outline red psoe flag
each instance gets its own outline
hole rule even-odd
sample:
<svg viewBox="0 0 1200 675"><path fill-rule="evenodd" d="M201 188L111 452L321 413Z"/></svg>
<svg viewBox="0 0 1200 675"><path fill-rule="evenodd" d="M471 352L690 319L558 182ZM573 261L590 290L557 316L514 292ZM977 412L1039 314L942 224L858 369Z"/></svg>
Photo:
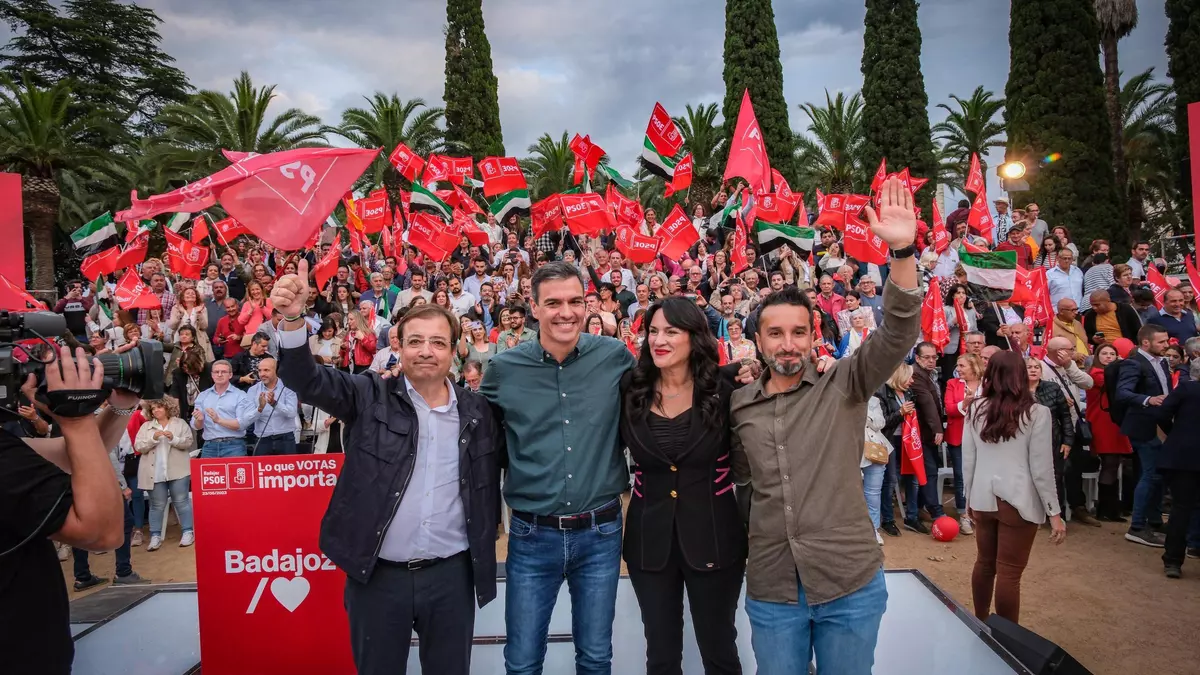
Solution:
<svg viewBox="0 0 1200 675"><path fill-rule="evenodd" d="M983 237L990 244L994 244L993 238L994 224L986 200L986 191L977 193L968 215L968 224L969 230Z"/></svg>
<svg viewBox="0 0 1200 675"><path fill-rule="evenodd" d="M338 234L329 250L326 253L315 265L313 269L314 277L316 281L318 291L323 291L330 279L335 276L338 265L341 252L340 243L340 234Z"/></svg>
<svg viewBox="0 0 1200 675"><path fill-rule="evenodd" d="M845 230L845 202L847 195L843 194L822 194L818 189L818 216L814 223L814 227L820 229L830 229Z"/></svg>
<svg viewBox="0 0 1200 675"><path fill-rule="evenodd" d="M675 165L671 183L667 185L664 196L669 197L673 194L684 190L691 187L693 176L693 155L689 153Z"/></svg>
<svg viewBox="0 0 1200 675"><path fill-rule="evenodd" d="M872 232L868 224L856 216L847 218L843 243L846 254L861 263L872 263L878 265L886 264L888 257L888 248L886 243Z"/></svg>
<svg viewBox="0 0 1200 675"><path fill-rule="evenodd" d="M1184 258L1185 265L1188 278L1193 289L1200 289L1200 271L1198 271L1196 266L1193 262L1193 257L1185 255Z"/></svg>
<svg viewBox="0 0 1200 675"><path fill-rule="evenodd" d="M729 156L724 176L724 181L736 177L744 178L755 194L771 192L771 183L770 164L761 130L753 109L748 89L745 89L734 134L731 140Z"/></svg>
<svg viewBox="0 0 1200 675"><path fill-rule="evenodd" d="M461 188L456 185L454 189L458 199L458 207L468 214L475 214L484 215L484 212L470 195Z"/></svg>
<svg viewBox="0 0 1200 675"><path fill-rule="evenodd" d="M1146 276L1146 282L1154 292L1155 303L1158 308L1162 309L1166 293L1171 287L1165 278L1154 265L1149 264L1145 266Z"/></svg>
<svg viewBox="0 0 1200 675"><path fill-rule="evenodd" d="M939 285L936 276L930 283L925 297L922 304L922 338L936 347L939 353L943 353L944 348L950 343L949 332L941 297Z"/></svg>
<svg viewBox="0 0 1200 675"><path fill-rule="evenodd" d="M0 285L15 296L22 299L26 305L19 307L10 307L7 309L15 309L21 311L31 308L42 311L49 311L45 303L41 302L30 294L23 288L19 287L2 275L0 275Z"/></svg>
<svg viewBox="0 0 1200 675"><path fill-rule="evenodd" d="M389 161L402 176L411 182L416 180L420 173L425 163L423 159L416 153L411 150L406 144L400 142L389 156Z"/></svg>
<svg viewBox="0 0 1200 675"><path fill-rule="evenodd" d="M84 259L81 265L81 271L86 279L93 281L100 277L111 273L118 269L117 263L120 257L121 249L116 246L111 246Z"/></svg>
<svg viewBox="0 0 1200 675"><path fill-rule="evenodd" d="M442 155L434 154L430 154L426 162L422 182L429 183L449 180L452 170L452 165L451 158Z"/></svg>
<svg viewBox="0 0 1200 675"><path fill-rule="evenodd" d="M119 307L124 310L135 309L150 309L161 308L161 301L146 285L131 267L120 280L115 290L114 295Z"/></svg>
<svg viewBox="0 0 1200 675"><path fill-rule="evenodd" d="M532 234L536 238L548 231L561 229L564 225L562 207L558 194L554 194L531 205L530 211Z"/></svg>
<svg viewBox="0 0 1200 675"><path fill-rule="evenodd" d="M934 251L940 255L947 249L951 240L951 237L946 227L940 207L935 198L932 206L933 212Z"/></svg>
<svg viewBox="0 0 1200 675"><path fill-rule="evenodd" d="M487 157L478 164L484 185L483 190L485 197L491 197L519 189L527 189L527 182L516 158L512 157Z"/></svg>
<svg viewBox="0 0 1200 675"><path fill-rule="evenodd" d="M190 240L193 243L198 244L210 235L206 216L200 215L193 219Z"/></svg>
<svg viewBox="0 0 1200 675"><path fill-rule="evenodd" d="M428 213L421 212L414 214L408 232L409 238L408 242L429 258L440 263L449 257L450 252L458 245L458 238L454 233L446 231L441 221L436 217Z"/></svg>
<svg viewBox="0 0 1200 675"><path fill-rule="evenodd" d="M658 255L659 237L650 237L640 234L632 227L628 225L620 225L616 231L616 247L627 259L636 264L650 263Z"/></svg>
<svg viewBox="0 0 1200 675"><path fill-rule="evenodd" d="M870 187L870 194L877 194L879 190L888 176L886 165L886 158L883 158L878 168L873 177Z"/></svg>
<svg viewBox="0 0 1200 675"><path fill-rule="evenodd" d="M456 185L464 185L467 178L472 178L474 173L474 166L472 157L454 157L448 158L450 163L450 174L447 180Z"/></svg>
<svg viewBox="0 0 1200 675"><path fill-rule="evenodd" d="M583 158L577 155L575 156L573 170L573 185L577 186L581 184L583 181L585 173L585 164Z"/></svg>
<svg viewBox="0 0 1200 675"><path fill-rule="evenodd" d="M201 278L201 273L207 261L209 253L207 248L193 243L168 229L163 230L167 245L167 262L172 271L180 275L184 278L195 279Z"/></svg>
<svg viewBox="0 0 1200 675"><path fill-rule="evenodd" d="M581 235L594 236L599 235L602 230L614 228L616 224L615 216L609 211L601 195L593 193L560 195L563 216L567 226L574 235Z"/></svg>
<svg viewBox="0 0 1200 675"><path fill-rule="evenodd" d="M635 200L625 197L610 181L606 189L605 200L607 205L614 214L618 224L623 224L638 228L644 219L643 209L640 203Z"/></svg>
<svg viewBox="0 0 1200 675"><path fill-rule="evenodd" d="M284 250L294 250L304 246L333 210L339 199L375 158L379 149L323 148L303 148L262 155L247 154L234 164L212 175L172 192L142 200L133 195L131 208L118 214L118 221L138 220L169 212L200 212L219 202L232 217L243 223L250 232L272 246Z"/></svg>
<svg viewBox="0 0 1200 675"><path fill-rule="evenodd" d="M746 252L748 241L746 226L739 212L735 219L735 228L730 256L733 274L737 275L749 267L748 258Z"/></svg>
<svg viewBox="0 0 1200 675"><path fill-rule="evenodd" d="M452 226L451 230L456 230L459 237L466 235L469 241L472 246L487 246L489 242L489 236L487 232L481 229L477 223L466 212L459 210L454 210L453 215Z"/></svg>
<svg viewBox="0 0 1200 675"><path fill-rule="evenodd" d="M923 450L919 424L915 412L904 415L902 425L901 473L915 475L919 485L925 485L927 481L923 456Z"/></svg>
<svg viewBox="0 0 1200 675"><path fill-rule="evenodd" d="M669 259L675 261L681 260L691 247L701 239L691 219L684 211L680 205L676 204L661 224L656 234L661 240L659 253Z"/></svg>
<svg viewBox="0 0 1200 675"><path fill-rule="evenodd" d="M965 184L965 190L974 194L978 194L985 191L985 182L982 174L980 161L977 153L972 153L970 160L969 170L967 180Z"/></svg>
<svg viewBox="0 0 1200 675"><path fill-rule="evenodd" d="M357 214L362 226L363 233L368 234L378 233L386 227L390 226L390 214L388 198L385 190L379 190L362 199L356 200L355 205Z"/></svg>
<svg viewBox="0 0 1200 675"><path fill-rule="evenodd" d="M245 226L234 218L230 217L213 223L213 229L216 233L218 239L223 245L227 246L237 237L241 235L250 235L251 231Z"/></svg>
<svg viewBox="0 0 1200 675"><path fill-rule="evenodd" d="M771 173L776 194L782 197L791 198L793 194L790 186L779 171L773 168L772 167Z"/></svg>
<svg viewBox="0 0 1200 675"><path fill-rule="evenodd" d="M649 121L646 133L658 154L667 157L675 157L683 146L683 139L672 119L663 106L656 102L652 115Z"/></svg>
<svg viewBox="0 0 1200 675"><path fill-rule="evenodd" d="M148 251L149 232L142 232L136 236L134 240L128 243L121 252L116 261L114 269L129 268L140 264L145 261Z"/></svg>
<svg viewBox="0 0 1200 675"><path fill-rule="evenodd" d="M589 175L594 171L605 153L603 149L590 140L590 135L581 136L577 133L570 143L570 148L586 167Z"/></svg>
<svg viewBox="0 0 1200 675"><path fill-rule="evenodd" d="M382 229L380 237L380 242L382 251L385 258L389 256L399 258L394 247L394 243L390 227Z"/></svg>

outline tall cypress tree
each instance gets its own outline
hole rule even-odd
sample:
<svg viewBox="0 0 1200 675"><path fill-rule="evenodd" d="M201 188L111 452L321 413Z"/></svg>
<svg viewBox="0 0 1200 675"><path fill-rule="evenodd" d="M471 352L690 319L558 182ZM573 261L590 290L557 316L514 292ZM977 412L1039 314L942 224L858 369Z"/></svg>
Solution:
<svg viewBox="0 0 1200 675"><path fill-rule="evenodd" d="M1200 54L1196 51L1200 42L1200 4L1192 0L1166 0L1166 11L1169 23L1166 39L1166 47L1168 59L1168 75L1172 79L1176 95L1176 148L1175 157L1179 168L1178 199L1182 208L1181 233L1192 233L1193 212L1195 201L1200 195L1192 194L1190 165L1188 161L1190 147L1187 110L1187 104L1200 101Z"/></svg>
<svg viewBox="0 0 1200 675"><path fill-rule="evenodd" d="M1098 237L1123 242L1128 238L1112 168L1103 74L1099 62L1099 28L1092 0L1012 0L1010 28L1010 71L1006 90L1007 160L1018 160L1037 170L1027 176L1031 193L1020 195L1017 206L1036 201L1046 222L1068 227L1077 241L1087 242ZM1053 162L1041 162L1044 157L1062 155Z"/></svg>
<svg viewBox="0 0 1200 675"><path fill-rule="evenodd" d="M477 161L485 157L505 155L499 112L496 77L493 70L490 43L485 33L482 0L447 0L447 11L445 85L446 142L461 144Z"/></svg>
<svg viewBox="0 0 1200 675"><path fill-rule="evenodd" d="M889 170L896 171L908 166L912 176L935 178L935 163L927 108L928 102L920 61L922 40L918 22L918 3L914 0L866 0L864 47L861 69L864 79L862 92L864 101L862 117L869 168L873 170L880 158L887 157ZM930 187L917 193L917 203L927 215L931 213L932 191Z"/></svg>
<svg viewBox="0 0 1200 675"><path fill-rule="evenodd" d="M725 18L724 67L723 75L726 91L722 112L724 119L724 135L727 141L733 137L744 91L749 90L756 116L762 131L769 160L790 182L795 182L793 154L794 146L783 89L783 76L777 32L771 0L726 0Z"/></svg>

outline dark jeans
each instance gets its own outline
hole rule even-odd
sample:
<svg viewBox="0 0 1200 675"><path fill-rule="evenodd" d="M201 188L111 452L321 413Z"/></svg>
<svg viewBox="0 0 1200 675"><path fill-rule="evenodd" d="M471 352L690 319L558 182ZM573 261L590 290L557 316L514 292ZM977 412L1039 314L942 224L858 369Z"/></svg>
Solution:
<svg viewBox="0 0 1200 675"><path fill-rule="evenodd" d="M1187 547L1200 547L1200 471L1164 470L1163 474L1166 482L1170 489L1172 501L1166 534L1165 550L1162 556L1164 564L1183 566Z"/></svg>
<svg viewBox="0 0 1200 675"><path fill-rule="evenodd" d="M131 503L130 505L133 513L133 527L140 530L145 523L147 503L142 490L138 488L138 478L136 473L131 477L126 475L126 481L128 486L132 492ZM138 462L141 457L130 457L125 460L128 461Z"/></svg>
<svg viewBox="0 0 1200 675"><path fill-rule="evenodd" d="M422 672L452 675L469 675L475 606L470 554L463 552L428 568L412 571L402 567L379 563L366 584L347 578L344 600L349 620L351 648L359 675L393 675L405 673L410 649L410 636L415 629L419 639L418 647Z"/></svg>
<svg viewBox="0 0 1200 675"><path fill-rule="evenodd" d="M131 561L131 538L134 517L131 502L123 500L124 522L124 542L115 550L115 572L118 577L128 576L132 572ZM73 548L73 555L74 577L76 581L85 581L92 576L88 560L89 552L83 549Z"/></svg>
<svg viewBox="0 0 1200 675"><path fill-rule="evenodd" d="M967 507L964 489L964 481L962 457L962 449L961 445L947 445L948 457L953 469L953 481L955 496L955 507L960 518L966 516L966 511Z"/></svg>
<svg viewBox="0 0 1200 675"><path fill-rule="evenodd" d="M262 456L287 455L296 454L296 447L295 434L291 432L284 433L261 437L257 442L254 452L254 456Z"/></svg>
<svg viewBox="0 0 1200 675"><path fill-rule="evenodd" d="M1156 438L1146 441L1130 441L1140 462L1140 475L1134 493L1133 513L1131 520L1131 530L1141 530L1149 525L1162 526L1162 477L1157 468L1157 456L1162 448L1162 442Z"/></svg>
<svg viewBox="0 0 1200 675"><path fill-rule="evenodd" d="M923 455L926 477L925 485L919 485L915 475L908 475L902 476L902 484L905 490L905 520L916 520L919 516L919 508L924 507L933 519L937 519L945 514L941 502L941 496L938 492L937 474L938 470L936 455L931 450L924 450Z"/></svg>
<svg viewBox="0 0 1200 675"><path fill-rule="evenodd" d="M662 570L650 572L629 565L628 573L640 606L647 645L647 675L682 675L683 629L683 597L686 590L705 675L732 675L742 673L736 643L735 615L745 567L745 560L727 569L711 571L696 571L683 560L677 537L666 566Z"/></svg>

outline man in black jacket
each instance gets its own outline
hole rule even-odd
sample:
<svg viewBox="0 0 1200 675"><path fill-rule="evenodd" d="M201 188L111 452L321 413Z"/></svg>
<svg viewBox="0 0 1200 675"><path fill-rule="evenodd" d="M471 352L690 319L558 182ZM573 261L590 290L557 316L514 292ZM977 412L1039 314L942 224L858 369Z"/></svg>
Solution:
<svg viewBox="0 0 1200 675"><path fill-rule="evenodd" d="M909 392L914 403L920 432L927 480L925 485L919 488L922 500L917 499L917 490L909 489L907 498L905 528L923 534L928 534L928 529L919 519L919 507L923 506L934 520L945 515L937 489L937 462L939 447L943 439L945 420L945 412L936 377L937 347L929 342L921 342L916 347L912 383ZM916 477L908 477L915 483Z"/></svg>
<svg viewBox="0 0 1200 675"><path fill-rule="evenodd" d="M500 517L499 474L504 437L483 397L454 385L448 378L460 323L449 311L432 304L410 309L398 323L404 376L387 380L371 373L353 375L317 366L309 350L302 313L309 290L307 261L300 261L297 275L283 276L272 289L272 303L284 316L280 331L280 378L302 398L346 423L347 460L322 523L320 545L323 552L348 574L345 602L349 618L351 646L359 674L405 673L412 629L419 633L422 672L466 675L469 671L475 607L487 604L496 594L495 536Z"/></svg>
<svg viewBox="0 0 1200 675"><path fill-rule="evenodd" d="M1158 427L1163 423L1153 408L1160 406L1172 389L1170 367L1163 355L1169 344L1169 335L1164 327L1152 324L1142 327L1138 333L1139 348L1121 362L1116 390L1116 403L1125 410L1119 429L1129 438L1140 461L1141 474L1134 492L1134 504L1130 528L1124 536L1128 541L1154 547L1164 547L1165 537L1156 530L1162 528L1162 478L1158 471L1158 457L1163 445L1158 435Z"/></svg>

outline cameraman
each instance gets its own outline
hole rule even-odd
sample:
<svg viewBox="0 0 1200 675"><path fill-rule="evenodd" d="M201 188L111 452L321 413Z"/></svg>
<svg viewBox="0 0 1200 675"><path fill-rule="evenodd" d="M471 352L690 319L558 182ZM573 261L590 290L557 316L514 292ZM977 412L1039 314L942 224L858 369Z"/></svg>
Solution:
<svg viewBox="0 0 1200 675"><path fill-rule="evenodd" d="M126 391L114 391L109 398L111 405L98 415L92 413L102 402L103 369L98 361L89 360L82 348L73 356L65 346L60 351L61 370L55 365L45 368L48 397L54 423L62 431L62 438L20 439L0 430L0 648L7 672L70 673L74 650L69 627L68 597L52 540L89 550L113 550L124 542L122 493L107 449L117 445L138 397Z"/></svg>

